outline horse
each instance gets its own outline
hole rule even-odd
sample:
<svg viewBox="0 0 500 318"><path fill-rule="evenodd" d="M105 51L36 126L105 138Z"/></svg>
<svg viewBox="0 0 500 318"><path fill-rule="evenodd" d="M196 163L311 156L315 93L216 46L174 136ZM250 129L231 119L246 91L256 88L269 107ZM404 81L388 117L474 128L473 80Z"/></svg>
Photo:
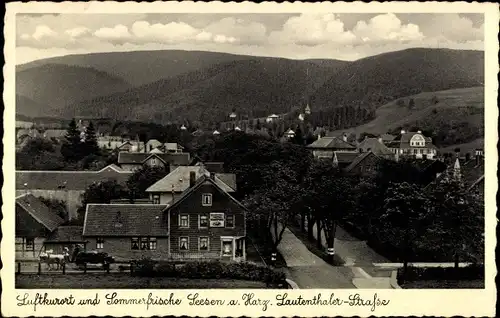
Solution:
<svg viewBox="0 0 500 318"><path fill-rule="evenodd" d="M51 265L56 265L56 270L59 270L61 266L66 263L67 258L68 259L69 255L67 251L68 250L64 250L63 254L53 254L53 250L47 250L47 251L40 253L40 262L46 263L48 265L49 271L53 270L54 269Z"/></svg>

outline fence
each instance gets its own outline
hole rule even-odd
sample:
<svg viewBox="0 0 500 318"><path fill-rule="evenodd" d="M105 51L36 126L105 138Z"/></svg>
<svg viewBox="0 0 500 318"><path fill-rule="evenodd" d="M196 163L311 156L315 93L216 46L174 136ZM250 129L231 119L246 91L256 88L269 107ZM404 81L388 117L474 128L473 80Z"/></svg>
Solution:
<svg viewBox="0 0 500 318"><path fill-rule="evenodd" d="M48 264L37 260L24 260L20 261L16 261L16 274L55 274L78 273L86 273L89 271L110 273L111 272L122 272L130 270L129 263L114 263L109 266L103 266L100 264L87 264L77 265L73 263Z"/></svg>

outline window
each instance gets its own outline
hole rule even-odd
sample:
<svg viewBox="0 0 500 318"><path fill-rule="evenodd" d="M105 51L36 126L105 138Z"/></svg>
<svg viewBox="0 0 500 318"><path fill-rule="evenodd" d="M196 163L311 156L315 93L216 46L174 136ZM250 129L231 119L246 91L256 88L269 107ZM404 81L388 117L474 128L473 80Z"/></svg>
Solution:
<svg viewBox="0 0 500 318"><path fill-rule="evenodd" d="M25 241L25 251L33 251L34 249L34 239L32 238L26 238Z"/></svg>
<svg viewBox="0 0 500 318"><path fill-rule="evenodd" d="M146 237L142 237L141 240L141 250L148 250L149 246L148 242L148 238Z"/></svg>
<svg viewBox="0 0 500 318"><path fill-rule="evenodd" d="M179 240L179 250L183 251L187 251L189 248L189 238L187 237L180 237Z"/></svg>
<svg viewBox="0 0 500 318"><path fill-rule="evenodd" d="M96 241L96 249L103 249L104 247L104 239L102 238L97 238Z"/></svg>
<svg viewBox="0 0 500 318"><path fill-rule="evenodd" d="M203 194L202 197L202 205L205 206L212 206L212 194Z"/></svg>
<svg viewBox="0 0 500 318"><path fill-rule="evenodd" d="M226 227L229 228L234 228L234 215L226 215Z"/></svg>
<svg viewBox="0 0 500 318"><path fill-rule="evenodd" d="M137 238L131 238L131 249L134 250L139 250L139 238L135 237Z"/></svg>
<svg viewBox="0 0 500 318"><path fill-rule="evenodd" d="M189 228L189 215L185 214L181 214L180 216L179 214L179 227L182 228Z"/></svg>
<svg viewBox="0 0 500 318"><path fill-rule="evenodd" d="M207 215L199 215L199 228L208 228L208 219Z"/></svg>
<svg viewBox="0 0 500 318"><path fill-rule="evenodd" d="M207 237L200 237L199 240L199 250L202 251L208 251L209 249L209 238Z"/></svg>
<svg viewBox="0 0 500 318"><path fill-rule="evenodd" d="M151 165L155 166L156 164L156 158L152 158L151 161Z"/></svg>
<svg viewBox="0 0 500 318"><path fill-rule="evenodd" d="M157 242L156 238L152 237L150 238L149 239L149 249L152 250L156 250L157 248Z"/></svg>
<svg viewBox="0 0 500 318"><path fill-rule="evenodd" d="M158 195L153 195L153 204L160 204L160 196Z"/></svg>

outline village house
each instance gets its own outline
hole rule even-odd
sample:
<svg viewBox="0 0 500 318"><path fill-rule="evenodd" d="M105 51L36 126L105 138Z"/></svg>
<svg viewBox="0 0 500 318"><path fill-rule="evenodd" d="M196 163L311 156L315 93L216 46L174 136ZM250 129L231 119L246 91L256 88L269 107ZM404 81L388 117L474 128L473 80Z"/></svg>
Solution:
<svg viewBox="0 0 500 318"><path fill-rule="evenodd" d="M372 176L377 173L378 169L378 165L383 158L378 156L371 151L369 151L358 155L343 171L349 175L354 175L362 177L368 177Z"/></svg>
<svg viewBox="0 0 500 318"><path fill-rule="evenodd" d="M144 143L145 142L131 140L127 140L120 145L115 149L117 149L121 152L140 153L146 153L146 149Z"/></svg>
<svg viewBox="0 0 500 318"><path fill-rule="evenodd" d="M81 205L82 195L91 184L110 180L115 180L120 184L124 185L128 179L132 174L132 171L125 171L114 165L110 165L98 171L16 171L16 195L18 196L23 194L30 193L38 197L61 200L65 202L70 219L77 217L77 210Z"/></svg>
<svg viewBox="0 0 500 318"><path fill-rule="evenodd" d="M29 129L33 127L35 123L27 121L16 120L15 124L15 128Z"/></svg>
<svg viewBox="0 0 500 318"><path fill-rule="evenodd" d="M146 152L150 152L154 149L159 147L163 145L163 143L162 143L156 139L150 139L146 144Z"/></svg>
<svg viewBox="0 0 500 318"><path fill-rule="evenodd" d="M83 230L83 226L69 225L60 225L48 236L44 242L44 251L48 250L52 250L54 254L62 254L66 248L70 256L73 255L73 252L77 246L81 250L85 250L87 245L87 241L83 239L82 234Z"/></svg>
<svg viewBox="0 0 500 318"><path fill-rule="evenodd" d="M329 159L331 160L334 156L334 152L356 152L356 146L352 144L347 141L347 136L345 133L342 138L334 137L324 137L318 136L317 140L307 146L307 148L311 150L313 155L317 159Z"/></svg>
<svg viewBox="0 0 500 318"><path fill-rule="evenodd" d="M58 141L62 141L65 137L67 134L67 130L63 129L47 129L42 133L43 138L50 139L54 139Z"/></svg>
<svg viewBox="0 0 500 318"><path fill-rule="evenodd" d="M174 201L176 197L180 196L183 192L187 190L194 181L205 175L210 175L210 172L215 173L214 180L225 191L229 193L235 192L236 188L236 176L233 174L217 173L214 171L220 171L215 163L214 165L215 169L208 168L203 165L189 166L182 166L178 167L172 171L166 176L149 187L146 191L149 195L149 199L155 204L168 204Z"/></svg>
<svg viewBox="0 0 500 318"><path fill-rule="evenodd" d="M334 153L332 163L334 167L338 167L340 169L344 169L352 163L360 154L359 152L350 152L334 151Z"/></svg>
<svg viewBox="0 0 500 318"><path fill-rule="evenodd" d="M387 142L386 145L393 153L400 157L412 157L418 159L436 159L437 155L437 150L436 146L432 144L432 139L423 135L421 131L413 132L407 132L402 130L400 135L391 141Z"/></svg>
<svg viewBox="0 0 500 318"><path fill-rule="evenodd" d="M187 188L168 205L159 203L153 204L88 204L86 213L83 231L83 237L87 242L87 248L108 253L119 260L139 259L143 257L151 257L152 259L181 261L196 260L213 260L242 261L246 259L245 245L246 231L246 209L227 192L228 188L221 182L217 180L215 174L203 174L197 180L193 170Z"/></svg>
<svg viewBox="0 0 500 318"><path fill-rule="evenodd" d="M363 153L371 151L372 152L379 157L384 158L390 160L395 160L395 153L390 150L389 148L384 145L382 137L376 138L371 138L365 137L365 139L359 143L357 147L359 152Z"/></svg>
<svg viewBox="0 0 500 318"><path fill-rule="evenodd" d="M16 197L15 220L15 256L16 260L25 260L38 258L40 252L44 250L44 243L47 237L56 230L59 225L63 224L64 220L52 211L42 202L38 198L31 194L23 194Z"/></svg>
<svg viewBox="0 0 500 318"><path fill-rule="evenodd" d="M99 148L112 150L120 148L120 146L124 145L125 142L130 141L118 136L99 136L98 138L97 136L97 141Z"/></svg>
<svg viewBox="0 0 500 318"><path fill-rule="evenodd" d="M174 169L179 166L186 166L190 164L190 153L159 153L127 152L119 152L118 159L118 164L123 170L128 171L133 171L139 169L145 165L149 166L162 167L168 171L172 171Z"/></svg>

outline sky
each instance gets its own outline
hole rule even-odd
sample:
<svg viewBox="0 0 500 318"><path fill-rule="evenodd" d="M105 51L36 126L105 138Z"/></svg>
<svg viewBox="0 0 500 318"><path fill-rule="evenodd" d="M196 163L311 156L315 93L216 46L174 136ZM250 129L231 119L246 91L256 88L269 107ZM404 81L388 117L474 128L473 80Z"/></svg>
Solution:
<svg viewBox="0 0 500 318"><path fill-rule="evenodd" d="M211 51L250 55L282 57L296 59L321 58L352 60L391 51L395 51L413 47L446 48L484 50L484 16L480 14L441 13L437 14L422 13L418 14L384 13L374 14L358 13L354 14L314 13L300 14L166 14L19 14L16 18L16 65L50 57L83 53L169 49Z"/></svg>

